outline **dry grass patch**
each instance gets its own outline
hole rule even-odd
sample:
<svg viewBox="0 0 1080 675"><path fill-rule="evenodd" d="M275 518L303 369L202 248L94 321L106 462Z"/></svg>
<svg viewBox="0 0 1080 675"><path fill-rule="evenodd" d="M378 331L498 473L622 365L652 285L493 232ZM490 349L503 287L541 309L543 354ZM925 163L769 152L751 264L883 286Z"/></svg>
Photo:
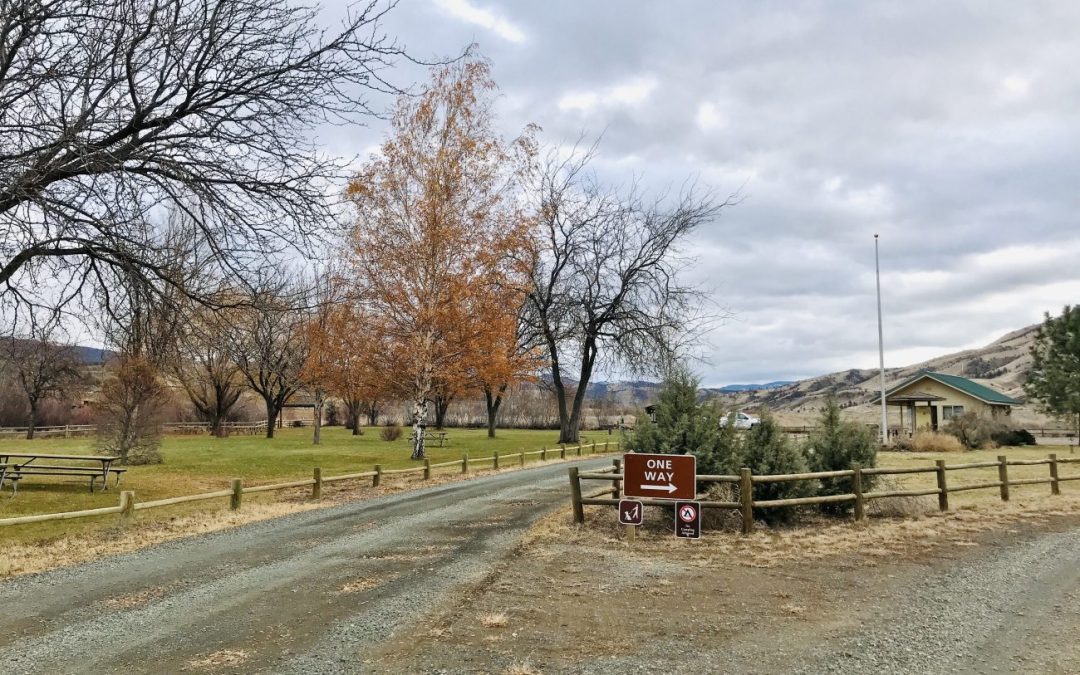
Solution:
<svg viewBox="0 0 1080 675"><path fill-rule="evenodd" d="M190 667L196 669L206 669L220 667L236 667L241 665L247 661L250 655L246 650L220 650L203 657L194 659L189 662Z"/></svg>
<svg viewBox="0 0 1080 675"><path fill-rule="evenodd" d="M945 513L935 511L920 517L892 518L873 518L862 522L816 517L795 527L771 529L760 525L752 535L743 536L735 532L705 532L701 540L690 542L675 538L667 528L640 527L635 542L626 541L615 519L613 510L600 507L587 508L587 525L574 525L568 512L557 513L540 521L527 535L527 543L537 549L550 545L566 545L619 550L621 554L649 559L677 557L686 564L705 567L735 564L757 568L774 567L786 561L817 560L844 554L862 554L860 564L875 565L874 560L908 556L941 547L974 546L973 537L979 533L1010 528L1017 525L1044 524L1060 517L1080 514L1080 496L1045 496L1022 497L1007 503L990 501L961 507Z"/></svg>
<svg viewBox="0 0 1080 675"><path fill-rule="evenodd" d="M338 592L342 594L349 594L361 592L373 589L386 583L391 579L387 577L364 577L347 582L340 587Z"/></svg>
<svg viewBox="0 0 1080 675"><path fill-rule="evenodd" d="M505 613L501 612L486 614L480 617L480 624L486 628L501 628L508 625L509 618Z"/></svg>
<svg viewBox="0 0 1080 675"><path fill-rule="evenodd" d="M184 537L227 529L241 525L317 508L317 503L277 503L248 504L240 511L221 510L141 523L137 520L135 525L125 530L114 527L106 531L105 536L72 536L38 544L8 544L0 555L0 578L43 571L57 567L79 564L108 555L124 553Z"/></svg>
<svg viewBox="0 0 1080 675"><path fill-rule="evenodd" d="M527 662L513 664L503 671L503 675L542 675L542 671L534 667Z"/></svg>
<svg viewBox="0 0 1080 675"><path fill-rule="evenodd" d="M140 606L152 601L164 597L167 593L169 589L165 586L161 586L142 590L138 592L105 599L104 604L111 609L128 609Z"/></svg>
<svg viewBox="0 0 1080 675"><path fill-rule="evenodd" d="M912 440L912 450L915 452L932 452L957 453L964 452L966 449L956 437L950 434L941 432L928 432L924 431L916 434Z"/></svg>

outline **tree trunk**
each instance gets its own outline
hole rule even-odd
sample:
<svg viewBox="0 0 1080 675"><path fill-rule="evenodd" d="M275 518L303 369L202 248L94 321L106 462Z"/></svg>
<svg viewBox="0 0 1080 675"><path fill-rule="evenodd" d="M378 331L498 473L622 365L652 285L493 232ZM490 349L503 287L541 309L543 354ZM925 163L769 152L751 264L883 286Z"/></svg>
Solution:
<svg viewBox="0 0 1080 675"><path fill-rule="evenodd" d="M371 402L367 409L367 413L369 425L373 427L377 425L378 421L378 417L379 411L377 405L379 404L376 402Z"/></svg>
<svg viewBox="0 0 1080 675"><path fill-rule="evenodd" d="M487 408L487 436L494 439L496 435L496 422L498 413L502 400L502 394L507 387L504 386L499 389L500 394L496 395L487 387L484 388L486 408Z"/></svg>
<svg viewBox="0 0 1080 675"><path fill-rule="evenodd" d="M566 414L565 389L560 389L560 443L577 443L580 437L579 433L581 421L581 414L597 351L595 344L587 339L583 349L583 357L576 390L568 416Z"/></svg>
<svg viewBox="0 0 1080 675"><path fill-rule="evenodd" d="M444 398L440 397L436 397L435 402L435 426L437 430L442 430L444 426L446 413L449 405L452 399L450 397Z"/></svg>
<svg viewBox="0 0 1080 675"><path fill-rule="evenodd" d="M425 440L426 418L428 407L427 399L423 399L414 403L413 438L413 448L411 458L415 460L425 459Z"/></svg>
<svg viewBox="0 0 1080 675"><path fill-rule="evenodd" d="M268 439L273 439L278 420L279 410L276 405L272 400L268 399L266 401L267 422L266 437Z"/></svg>
<svg viewBox="0 0 1080 675"><path fill-rule="evenodd" d="M315 393L314 418L313 445L321 445L322 416L324 401L322 390L316 389Z"/></svg>
<svg viewBox="0 0 1080 675"><path fill-rule="evenodd" d="M26 439L30 440L34 439L35 428L38 415L38 405L36 401L30 403L30 407L27 426Z"/></svg>

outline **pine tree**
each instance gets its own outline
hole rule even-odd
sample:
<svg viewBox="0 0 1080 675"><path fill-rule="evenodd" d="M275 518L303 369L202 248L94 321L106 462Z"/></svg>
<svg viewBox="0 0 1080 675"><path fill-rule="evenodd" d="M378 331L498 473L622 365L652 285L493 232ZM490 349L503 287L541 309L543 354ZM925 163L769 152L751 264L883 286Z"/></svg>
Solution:
<svg viewBox="0 0 1080 675"><path fill-rule="evenodd" d="M850 469L856 463L863 467L875 466L877 449L875 440L869 430L855 423L843 421L840 416L840 408L835 399L830 395L822 412L818 429L810 436L807 445L809 463L813 471L833 471ZM847 477L821 479L820 495L850 494L853 490L852 479ZM823 512L844 513L852 507L852 503L822 504ZM872 485L873 476L863 476L862 490L869 490Z"/></svg>
<svg viewBox="0 0 1080 675"><path fill-rule="evenodd" d="M1031 349L1032 363L1024 389L1028 396L1036 400L1045 412L1057 416L1075 418L1080 430L1080 308L1066 305L1060 317L1053 318L1047 313L1044 323L1039 329Z"/></svg>

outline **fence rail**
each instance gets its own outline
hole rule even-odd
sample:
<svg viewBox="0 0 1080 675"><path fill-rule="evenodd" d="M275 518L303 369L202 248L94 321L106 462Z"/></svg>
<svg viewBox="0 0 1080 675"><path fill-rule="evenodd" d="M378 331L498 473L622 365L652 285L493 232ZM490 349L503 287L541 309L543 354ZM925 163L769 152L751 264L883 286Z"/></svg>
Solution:
<svg viewBox="0 0 1080 675"><path fill-rule="evenodd" d="M900 497L938 496L939 511L949 510L949 493L985 489L998 489L1003 501L1009 501L1009 487L1016 486L1049 484L1053 495L1060 495L1060 482L1080 480L1080 475L1059 476L1060 464L1080 463L1080 457L1062 458L1053 453L1045 459L1009 460L1004 454L995 461L983 461L949 465L938 459L934 466L889 468L885 467L863 468L857 465L845 470L795 474L755 475L746 467L737 475L697 475L697 483L726 483L739 485L739 501L700 501L701 508L741 510L742 516L742 532L749 535L754 529L753 510L761 509L832 504L853 503L856 521L865 519L865 503L870 500ZM572 506L576 523L584 523L584 505L615 506L619 503L623 476L620 459L616 459L609 470L582 472L576 467L569 467ZM799 481L816 481L825 478L850 478L851 493L780 499L758 500L753 498L754 485ZM936 487L900 490L867 491L863 489L863 477L909 474L936 473ZM998 480L949 485L948 473L988 468L998 468ZM1048 465L1050 474L1044 478L1008 478L1008 467ZM583 494L582 481L611 481L614 487L588 494ZM666 500L633 498L646 506L672 507L674 502Z"/></svg>
<svg viewBox="0 0 1080 675"><path fill-rule="evenodd" d="M141 502L135 502L135 491L122 491L120 497L120 505L79 511L30 515L0 519L0 526L16 525L115 514L121 514L121 525L132 522L134 511L170 506L183 503L226 498L230 498L230 508L236 510L240 508L244 494L248 494L306 487L311 486L311 499L321 499L322 485L332 482L371 478L373 487L380 486L383 476L423 474L423 480L431 480L434 468L459 467L461 474L468 474L470 465L479 462L492 462L494 469L500 469L500 460L515 456L519 461L519 466L524 467L527 455L539 455L542 462L550 458L566 459L568 452L580 457L621 451L621 440L614 442L583 444L568 448L564 445L556 448L530 452L521 451L510 455L496 453L488 457L471 457L466 453L461 459L432 464L427 458L422 466L399 469L384 469L377 463L371 471L367 471L323 477L321 468L313 468L312 478L269 484L244 487L242 479L235 478L231 480L229 489Z"/></svg>
<svg viewBox="0 0 1080 675"><path fill-rule="evenodd" d="M91 436L97 433L97 425L92 424L68 425L34 427L34 438L51 438L62 437L67 438ZM202 422L175 422L161 424L161 433L182 435L186 434L209 433L211 426ZM265 431L267 422L263 421L251 423L223 423L222 428L230 433L247 434L259 433ZM28 427L0 427L0 438L24 436L28 431Z"/></svg>

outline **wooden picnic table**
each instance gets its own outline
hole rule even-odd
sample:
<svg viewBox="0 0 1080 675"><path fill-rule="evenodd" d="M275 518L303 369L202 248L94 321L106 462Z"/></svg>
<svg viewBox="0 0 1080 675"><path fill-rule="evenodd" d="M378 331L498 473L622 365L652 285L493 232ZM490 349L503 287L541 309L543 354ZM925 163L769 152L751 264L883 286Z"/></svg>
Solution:
<svg viewBox="0 0 1080 675"><path fill-rule="evenodd" d="M448 442L449 437L447 432L441 432L432 431L428 432L425 432L424 439L425 437L425 443L433 442L439 447L443 447ZM410 434L409 439L411 441L415 439L415 435Z"/></svg>
<svg viewBox="0 0 1080 675"><path fill-rule="evenodd" d="M124 469L114 469L110 466L120 457L100 455L81 455L38 453L17 453L0 451L0 490L6 480L11 482L14 496L19 480L26 475L80 476L90 478L90 489L93 493L95 480L101 477L103 490L107 490L107 480L110 473L116 474L118 485ZM93 466L71 466L69 462L90 462L99 464L100 468ZM48 462L63 462L66 464L57 464ZM42 459L47 463L39 463Z"/></svg>

